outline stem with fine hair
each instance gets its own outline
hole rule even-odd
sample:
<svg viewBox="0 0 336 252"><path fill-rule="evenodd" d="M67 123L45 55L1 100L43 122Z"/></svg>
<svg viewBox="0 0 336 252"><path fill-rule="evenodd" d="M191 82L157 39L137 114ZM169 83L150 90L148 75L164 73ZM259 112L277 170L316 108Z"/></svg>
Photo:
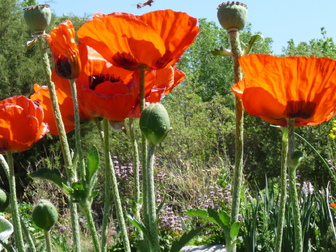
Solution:
<svg viewBox="0 0 336 252"><path fill-rule="evenodd" d="M9 171L9 175L8 177L10 189L10 199L12 211L12 215L14 230L14 234L16 246L19 252L25 252L21 225L19 213L17 197L16 192L16 183L15 179L14 162L13 156L12 152L7 152L7 159Z"/></svg>
<svg viewBox="0 0 336 252"><path fill-rule="evenodd" d="M95 252L101 252L101 249L97 233L94 221L92 215L91 211L91 207L92 203L87 200L85 202L81 203L80 204L83 211L85 215L87 223L88 226L92 237L95 250Z"/></svg>
<svg viewBox="0 0 336 252"><path fill-rule="evenodd" d="M110 178L111 179L111 183L112 194L113 198L119 225L122 237L124 249L124 251L129 252L131 251L125 220L118 188L118 184L110 153L109 148L109 125L107 119L103 119L104 139L104 148L105 164L107 168L107 172L106 176Z"/></svg>
<svg viewBox="0 0 336 252"><path fill-rule="evenodd" d="M60 143L64 159L65 169L67 174L68 182L71 184L76 181L77 177L75 168L72 164L71 154L61 114L56 93L55 86L51 79L51 70L46 45L45 34L38 36L38 44L42 60L43 69L45 76L50 95L50 99L52 107L54 117L59 136ZM81 252L80 240L80 236L78 218L77 206L69 197L69 201L71 220L71 224L73 236L74 248L74 252Z"/></svg>
<svg viewBox="0 0 336 252"><path fill-rule="evenodd" d="M236 124L235 147L235 162L233 184L232 200L231 221L231 225L238 221L238 217L240 205L240 195L242 183L243 165L243 124L244 118L243 105L241 100L236 96ZM234 81L235 83L239 82L242 78L242 72L238 60L242 56L242 51L239 36L239 30L235 29L232 29L228 31L229 40L231 45L231 51L233 55L234 71ZM230 248L232 246L232 251L236 251L236 242L235 244L230 244Z"/></svg>
<svg viewBox="0 0 336 252"><path fill-rule="evenodd" d="M147 165L146 166L147 158L147 142L146 138L143 133L142 135L141 133L141 139L142 160L141 159L142 166L142 175L143 195L143 202L144 222L144 223L147 228L149 224L148 215L148 196L149 194L148 190L148 186ZM139 100L140 106L140 115L141 113L145 107L145 66L142 66L139 71L140 71L140 96Z"/></svg>
<svg viewBox="0 0 336 252"><path fill-rule="evenodd" d="M129 118L128 123L128 128L131 145L132 146L134 171L134 188L135 186L134 193L133 214L136 219L140 221L141 200L140 176L139 156L138 145L135 137L134 120L133 118Z"/></svg>
<svg viewBox="0 0 336 252"><path fill-rule="evenodd" d="M109 169L107 165L105 165L105 183L104 200L103 221L102 221L101 242L101 248L103 252L107 252L107 242L108 226L110 217L110 213L112 205L111 197L110 193L111 183L111 178L109 175ZM105 142L104 137L104 133L103 133L100 120L95 119L95 124L96 124L102 145L104 146Z"/></svg>
<svg viewBox="0 0 336 252"><path fill-rule="evenodd" d="M281 168L280 189L280 202L278 220L276 238L275 248L275 252L281 252L282 240L284 223L285 219L285 212L287 196L286 190L287 186L286 180L287 178L287 172L288 140L288 129L284 127L282 129L283 134L282 137L282 143L281 164Z"/></svg>
<svg viewBox="0 0 336 252"><path fill-rule="evenodd" d="M294 152L294 127L295 119L289 119L287 120L288 134L288 155L287 159L289 171L289 175L290 197L292 205L293 213L294 217L293 219L294 223L295 243L295 252L302 252L303 250L302 230L301 221L300 209L299 207L298 196L296 186L296 166L292 161L292 155Z"/></svg>
<svg viewBox="0 0 336 252"><path fill-rule="evenodd" d="M148 218L149 226L148 226L150 234L151 240L151 244L152 250L150 251L156 252L160 251L159 238L157 222L156 205L155 191L154 180L154 155L155 145L151 143L148 140L147 155L147 168L146 166L147 174L147 183L148 189L147 187L148 197L147 196L148 204Z"/></svg>
<svg viewBox="0 0 336 252"><path fill-rule="evenodd" d="M52 252L52 248L51 239L50 232L45 230L44 231L44 235L46 244L46 248L47 252Z"/></svg>
<svg viewBox="0 0 336 252"><path fill-rule="evenodd" d="M72 96L74 109L75 129L75 140L76 150L78 154L79 164L79 168L80 176L81 178L85 178L84 160L82 148L81 144L80 123L80 115L78 101L76 84L74 79L71 79L70 82Z"/></svg>

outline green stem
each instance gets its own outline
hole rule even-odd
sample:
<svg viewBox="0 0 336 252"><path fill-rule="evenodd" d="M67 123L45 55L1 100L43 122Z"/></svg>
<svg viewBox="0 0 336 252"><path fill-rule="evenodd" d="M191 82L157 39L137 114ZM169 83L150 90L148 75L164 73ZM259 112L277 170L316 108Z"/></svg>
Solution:
<svg viewBox="0 0 336 252"><path fill-rule="evenodd" d="M142 134L141 133L142 161L141 159L142 165L142 175L143 195L143 203L144 223L147 228L149 224L148 217L148 194L149 196L148 187L148 179L146 167L148 166L146 165L147 159L147 141L144 135ZM144 66L140 68L140 96L139 100L140 106L140 113L142 112L145 107L145 66Z"/></svg>
<svg viewBox="0 0 336 252"><path fill-rule="evenodd" d="M238 217L240 205L240 195L242 183L243 165L243 124L244 118L242 101L236 96L236 124L235 147L235 162L233 183L232 198L231 224L231 225L238 221ZM241 57L242 53L239 36L239 30L233 29L228 31L228 34L231 46L231 50L233 54L234 72L234 81L235 83L239 82L242 78L242 72L238 60ZM236 247L235 242L230 248L232 247L232 250L227 252L232 252L236 251ZM234 242L230 240L229 243Z"/></svg>
<svg viewBox="0 0 336 252"><path fill-rule="evenodd" d="M76 150L78 154L79 162L79 168L80 176L81 178L85 178L84 160L82 148L81 144L80 123L80 115L78 102L76 85L74 79L71 79L70 82L71 89L73 101L74 108L75 128L75 140Z"/></svg>
<svg viewBox="0 0 336 252"><path fill-rule="evenodd" d="M133 211L134 217L138 220L140 220L141 200L140 178L140 172L139 167L140 169L139 162L139 158L138 145L135 136L134 122L133 118L129 118L128 125L129 131L129 135L131 143L133 155L134 178L134 188L135 186L134 192L134 196Z"/></svg>
<svg viewBox="0 0 336 252"><path fill-rule="evenodd" d="M9 177L8 177L10 189L10 197L12 212L12 216L14 229L14 233L16 246L19 252L25 252L21 225L19 213L18 202L17 200L16 189L15 173L14 168L14 161L13 157L12 152L6 152L7 156L9 171Z"/></svg>
<svg viewBox="0 0 336 252"><path fill-rule="evenodd" d="M48 54L45 45L46 43L44 34L38 38L38 44L42 59L43 69L45 76L50 95L50 99L52 107L54 117L59 136L60 143L64 159L65 168L67 175L68 180L70 184L71 184L77 180L76 171L75 167L73 167L72 162L71 156L66 134L60 110L56 93L55 86L51 79L51 71ZM69 197L69 203L72 228L74 247L74 252L81 252L80 241L80 234L79 230L78 217L77 206Z"/></svg>
<svg viewBox="0 0 336 252"><path fill-rule="evenodd" d="M25 237L28 243L30 251L32 252L36 252L35 242L30 232L26 226L22 219L20 219L22 230Z"/></svg>
<svg viewBox="0 0 336 252"><path fill-rule="evenodd" d="M105 118L103 121L104 135L104 148L105 164L108 170L106 176L110 178L111 178L111 183L112 195L114 200L114 204L116 208L116 212L120 229L120 230L122 237L124 249L124 251L129 252L131 251L125 220L123 211L120 197L118 188L118 184L117 179L115 174L115 170L113 166L109 149L109 126L108 122Z"/></svg>
<svg viewBox="0 0 336 252"><path fill-rule="evenodd" d="M295 119L289 119L287 120L288 128L288 155L287 159L289 170L289 177L290 193L290 197L292 205L294 220L295 246L295 252L302 252L303 250L302 231L300 211L296 186L296 167L292 162L292 155L294 151L294 127Z"/></svg>
<svg viewBox="0 0 336 252"><path fill-rule="evenodd" d="M156 252L160 251L159 238L157 222L156 207L155 187L154 182L154 157L155 145L149 142L148 141L147 154L147 182L148 190L147 188L148 195L147 200L148 198L148 215L149 229L151 240L151 244L152 252Z"/></svg>
<svg viewBox="0 0 336 252"><path fill-rule="evenodd" d="M80 203L80 204L83 211L86 217L87 224L88 226L92 237L95 250L95 252L101 252L101 249L97 233L94 221L92 216L91 209L91 202L87 201Z"/></svg>
<svg viewBox="0 0 336 252"><path fill-rule="evenodd" d="M287 196L286 190L287 186L286 180L287 178L287 168L288 146L288 129L284 127L283 129L282 127L283 132L282 141L281 167L280 189L280 202L278 220L276 238L275 248L275 252L281 252L282 240L284 223L285 219L285 212Z"/></svg>
<svg viewBox="0 0 336 252"><path fill-rule="evenodd" d="M45 230L44 233L45 240L46 244L46 248L47 252L52 252L52 246L50 232Z"/></svg>
<svg viewBox="0 0 336 252"><path fill-rule="evenodd" d="M105 181L104 202L104 206L103 217L102 226L101 237L102 235L101 242L101 247L103 252L107 252L107 241L108 227L110 215L111 207L112 207L110 191L111 185L111 179L109 175L109 169L107 165L105 165ZM95 122L98 130L99 136L103 146L104 146L104 133L102 132L101 121L95 118Z"/></svg>

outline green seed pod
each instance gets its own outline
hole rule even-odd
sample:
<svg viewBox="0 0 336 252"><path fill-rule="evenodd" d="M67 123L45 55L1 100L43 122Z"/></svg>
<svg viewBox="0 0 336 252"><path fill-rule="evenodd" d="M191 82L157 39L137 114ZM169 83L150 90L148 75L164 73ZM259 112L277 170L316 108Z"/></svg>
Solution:
<svg viewBox="0 0 336 252"><path fill-rule="evenodd" d="M164 106L160 103L153 103L148 106L142 111L140 119L140 128L142 132L145 136L148 141L155 145L161 142L167 135L170 129L170 121L168 113Z"/></svg>
<svg viewBox="0 0 336 252"><path fill-rule="evenodd" d="M58 218L58 213L56 208L50 201L43 199L41 199L38 203L33 210L32 217L33 220L36 225L42 229L48 232L51 228L56 222Z"/></svg>
<svg viewBox="0 0 336 252"><path fill-rule="evenodd" d="M238 2L228 2L226 3L222 3L222 4L218 6L218 10L217 14L219 22L221 25L225 30L236 29L241 30L245 27L247 20L248 14L247 7L245 4Z"/></svg>
<svg viewBox="0 0 336 252"><path fill-rule="evenodd" d="M24 18L26 22L30 29L34 31L37 35L43 33L50 23L52 14L48 4L40 4L38 5L30 6L23 9L24 11Z"/></svg>
<svg viewBox="0 0 336 252"><path fill-rule="evenodd" d="M9 198L6 192L2 189L0 189L0 212L6 211L4 210L8 207L9 203Z"/></svg>

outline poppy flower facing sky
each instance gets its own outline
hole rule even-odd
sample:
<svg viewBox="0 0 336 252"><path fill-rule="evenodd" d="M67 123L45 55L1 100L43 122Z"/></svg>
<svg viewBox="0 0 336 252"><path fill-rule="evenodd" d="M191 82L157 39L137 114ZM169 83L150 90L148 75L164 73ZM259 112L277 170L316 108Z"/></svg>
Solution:
<svg viewBox="0 0 336 252"><path fill-rule="evenodd" d="M171 10L160 10L151 12L138 16L126 13L113 13L108 15L100 14L95 14L92 20L85 23L77 32L80 41L96 50L108 61L114 65L120 67L130 70L136 70L145 65L147 69L160 69L165 67L174 65L180 58L184 52L194 41L199 31L196 18L191 17L187 14L182 12L175 12Z"/></svg>
<svg viewBox="0 0 336 252"><path fill-rule="evenodd" d="M70 20L66 20L65 22L58 25L57 27L53 28L51 32L47 37L50 47L52 51L53 59L55 67L57 74L63 78L72 79L78 77L80 70L80 62L79 53L75 39L75 32L73 24Z"/></svg>
<svg viewBox="0 0 336 252"><path fill-rule="evenodd" d="M0 153L4 154L6 152L21 152L30 148L33 144L39 140L48 132L48 128L47 124L43 122L44 116L43 110L41 106L24 96L15 96L10 98L0 101Z"/></svg>
<svg viewBox="0 0 336 252"><path fill-rule="evenodd" d="M331 119L335 113L336 103L336 61L329 58L301 57L277 57L269 55L248 55L240 58L239 61L245 76L243 80L235 84L231 89L243 102L245 110L250 114L261 117L264 120L275 125L286 126L288 118L295 119L295 126L316 125Z"/></svg>

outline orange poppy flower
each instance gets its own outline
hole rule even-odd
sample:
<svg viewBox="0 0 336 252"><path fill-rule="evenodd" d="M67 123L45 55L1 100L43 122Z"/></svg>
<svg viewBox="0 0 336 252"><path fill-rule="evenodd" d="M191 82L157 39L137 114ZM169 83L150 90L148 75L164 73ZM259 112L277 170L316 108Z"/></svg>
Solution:
<svg viewBox="0 0 336 252"><path fill-rule="evenodd" d="M336 207L336 203L330 203L331 208L332 207Z"/></svg>
<svg viewBox="0 0 336 252"><path fill-rule="evenodd" d="M69 81L58 76L53 69L52 75L52 79L55 84L56 92L64 126L66 132L69 132L75 128L74 115L74 108L72 96ZM50 98L49 90L47 86L39 86L38 84L34 84L34 91L36 92L29 97L33 100L38 101L44 110L44 121L48 124L51 134L58 135L58 131L56 125L52 109ZM81 123L86 122L94 118L84 112L80 107L80 115Z"/></svg>
<svg viewBox="0 0 336 252"><path fill-rule="evenodd" d="M79 53L75 39L75 32L73 24L70 20L66 20L65 22L60 24L56 27L52 29L51 33L47 37L53 57L56 73L63 78L68 79L72 79L78 77L80 70L81 64L79 56Z"/></svg>
<svg viewBox="0 0 336 252"><path fill-rule="evenodd" d="M137 16L126 13L114 13L107 15L99 14L95 14L92 21L89 21L80 28L77 33L80 41L96 50L108 61L114 65L120 67L130 70L136 70L145 65L149 69L160 69L165 67L174 65L180 58L183 53L193 42L199 31L196 18L191 17L187 14L182 12L175 12L171 10L161 10L147 13L141 16Z"/></svg>
<svg viewBox="0 0 336 252"><path fill-rule="evenodd" d="M33 101L24 96L15 96L10 98L0 101L0 153L4 154L6 152L20 152L29 149L33 144L39 140L48 132L48 128L47 124L43 122L44 114L42 107Z"/></svg>
<svg viewBox="0 0 336 252"><path fill-rule="evenodd" d="M248 55L240 58L239 62L245 75L244 79L233 86L232 90L243 102L245 110L250 114L258 116L270 123L283 126L287 125L287 119L291 118L295 120L295 126L316 125L328 120L332 118L335 113L336 103L336 61L328 58L302 57L278 57L267 55Z"/></svg>
<svg viewBox="0 0 336 252"><path fill-rule="evenodd" d="M145 96L145 100L147 104L160 102L163 96L171 92L173 88L177 85L184 79L185 75L182 71L175 67L167 67L159 70L156 70L153 74L155 75L154 80L154 85L146 85ZM136 107L132 110L128 116L132 118L136 118L140 117L140 106L138 100Z"/></svg>
<svg viewBox="0 0 336 252"><path fill-rule="evenodd" d="M76 81L79 104L92 116L105 118L114 121L123 121L134 106L139 98L139 87L140 77L138 72L129 71L115 66L105 60L101 55L91 48L83 44L79 44L82 66L82 71L77 80ZM146 77L151 77L148 73ZM151 78L147 78L149 83Z"/></svg>

